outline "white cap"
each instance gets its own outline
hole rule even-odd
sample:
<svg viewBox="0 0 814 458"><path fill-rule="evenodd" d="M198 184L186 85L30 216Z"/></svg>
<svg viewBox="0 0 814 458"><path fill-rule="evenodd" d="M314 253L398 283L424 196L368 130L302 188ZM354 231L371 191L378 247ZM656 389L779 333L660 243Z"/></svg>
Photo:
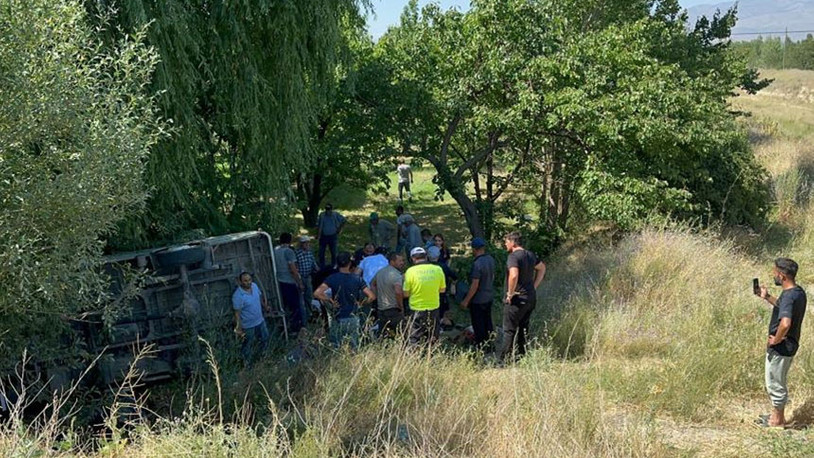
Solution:
<svg viewBox="0 0 814 458"><path fill-rule="evenodd" d="M299 237L299 241L300 243L304 243L308 242L312 240L312 237L311 237L307 235L304 235Z"/></svg>
<svg viewBox="0 0 814 458"><path fill-rule="evenodd" d="M421 255L426 255L426 250L422 247L414 247L410 252L410 256L413 257Z"/></svg>

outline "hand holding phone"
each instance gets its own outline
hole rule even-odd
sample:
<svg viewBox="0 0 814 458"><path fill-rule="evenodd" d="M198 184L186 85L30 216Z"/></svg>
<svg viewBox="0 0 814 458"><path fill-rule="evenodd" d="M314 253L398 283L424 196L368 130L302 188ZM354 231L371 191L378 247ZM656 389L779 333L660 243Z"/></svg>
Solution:
<svg viewBox="0 0 814 458"><path fill-rule="evenodd" d="M760 296L761 294L761 290L758 278L754 278L753 281L753 292L756 296Z"/></svg>

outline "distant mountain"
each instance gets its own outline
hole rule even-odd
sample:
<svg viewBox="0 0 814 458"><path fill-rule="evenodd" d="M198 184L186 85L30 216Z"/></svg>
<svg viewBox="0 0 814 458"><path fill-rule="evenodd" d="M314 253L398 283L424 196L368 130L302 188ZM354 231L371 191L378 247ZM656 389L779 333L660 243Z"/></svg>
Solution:
<svg viewBox="0 0 814 458"><path fill-rule="evenodd" d="M738 14L739 20L732 33L761 33L765 36L771 35L776 36L784 34L766 32L776 32L804 30L814 30L814 0L739 0L738 5ZM725 11L733 5L735 1L728 1L715 4L695 6L687 9L693 25L699 16L712 17L717 10ZM732 39L741 40L751 40L759 35L734 35ZM806 33L789 35L792 39L796 40L805 38Z"/></svg>

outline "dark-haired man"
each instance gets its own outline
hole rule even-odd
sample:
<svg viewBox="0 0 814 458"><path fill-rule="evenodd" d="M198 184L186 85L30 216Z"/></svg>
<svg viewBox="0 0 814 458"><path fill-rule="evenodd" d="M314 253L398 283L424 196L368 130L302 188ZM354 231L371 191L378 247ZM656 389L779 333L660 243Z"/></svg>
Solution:
<svg viewBox="0 0 814 458"><path fill-rule="evenodd" d="M251 368L258 355L262 355L267 350L269 339L269 333L263 315L263 310L268 311L268 305L258 286L253 282L251 274L243 271L238 277L239 284L232 296L232 301L235 319L235 334L243 339L241 354L247 368Z"/></svg>
<svg viewBox="0 0 814 458"><path fill-rule="evenodd" d="M291 247L292 237L291 233L281 233L279 240L279 244L274 250L273 256L279 289L282 301L288 313L289 319L288 331L293 334L298 333L305 323L300 306L300 292L305 288L298 269L296 255L294 251Z"/></svg>
<svg viewBox="0 0 814 458"><path fill-rule="evenodd" d="M378 319L380 336L392 336L400 330L404 317L404 307L403 278L402 270L405 264L403 254L396 252L388 254L388 265L376 273L372 282L372 287L377 297Z"/></svg>
<svg viewBox="0 0 814 458"><path fill-rule="evenodd" d="M354 313L360 305L374 301L377 297L367 286L362 278L351 272L352 262L350 253L342 252L337 255L337 265L340 271L327 277L314 293L314 297L322 301L333 305L335 312L335 320L330 329L330 337L333 344L338 347L345 343L349 344L351 348L357 349L360 331L360 321ZM326 293L328 289L332 290L330 299Z"/></svg>
<svg viewBox="0 0 814 458"><path fill-rule="evenodd" d="M322 268L326 267L325 262L325 253L326 247L330 250L331 258L331 267L336 261L338 245L338 237L346 221L345 217L339 213L333 211L333 205L329 203L325 205L324 211L318 217L317 225L319 248L318 252L320 267Z"/></svg>
<svg viewBox="0 0 814 458"><path fill-rule="evenodd" d="M536 291L545 276L546 268L545 264L537 259L535 254L523 247L522 235L518 232L511 232L504 237L504 245L509 254L507 261L506 296L504 300L503 328L504 332L503 342L499 356L501 363L510 355L514 357L524 355L531 314L536 306Z"/></svg>
<svg viewBox="0 0 814 458"><path fill-rule="evenodd" d="M785 425L785 408L788 398L787 375L793 358L798 351L802 324L807 304L806 292L796 282L798 264L789 258L777 258L774 263L773 274L775 286L782 286L782 294L776 298L769 293L766 287L760 288L760 297L772 305L772 315L769 325L766 357L765 362L765 384L772 406L772 411L768 418L761 418L759 423L764 426L781 427Z"/></svg>

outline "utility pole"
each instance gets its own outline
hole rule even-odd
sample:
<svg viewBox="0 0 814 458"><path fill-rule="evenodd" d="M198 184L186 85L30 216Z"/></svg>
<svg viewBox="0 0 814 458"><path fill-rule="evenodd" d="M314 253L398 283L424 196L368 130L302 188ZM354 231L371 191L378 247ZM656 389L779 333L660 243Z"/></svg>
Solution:
<svg viewBox="0 0 814 458"><path fill-rule="evenodd" d="M786 60L786 44L788 40L788 27L785 27L785 32L782 49L783 50L782 55L782 69L785 70Z"/></svg>

